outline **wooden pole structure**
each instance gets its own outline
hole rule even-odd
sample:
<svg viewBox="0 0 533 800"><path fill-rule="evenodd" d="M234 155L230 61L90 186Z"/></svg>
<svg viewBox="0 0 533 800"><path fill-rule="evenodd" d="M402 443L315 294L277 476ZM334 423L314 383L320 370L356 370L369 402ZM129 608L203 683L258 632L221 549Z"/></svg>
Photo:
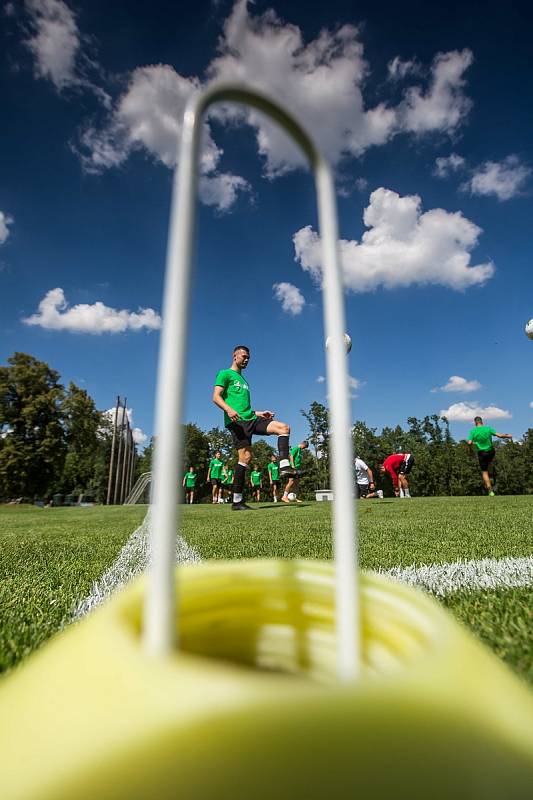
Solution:
<svg viewBox="0 0 533 800"><path fill-rule="evenodd" d="M108 506L111 502L112 482L114 466L114 459L116 439L117 428L118 410L121 397L117 396L114 419L112 440L108 479L107 498L106 503Z"/></svg>
<svg viewBox="0 0 533 800"><path fill-rule="evenodd" d="M124 448L121 479L120 498L119 503L122 504L125 498L125 492L127 487L126 480L128 472L130 449L130 445L131 431L128 418L126 413L126 426L124 438Z"/></svg>
<svg viewBox="0 0 533 800"><path fill-rule="evenodd" d="M120 484L121 462L124 434L124 420L126 412L127 402L127 398L125 398L122 413L120 428L119 443L117 461L117 468L115 474L115 482L113 503L117 504L118 500Z"/></svg>

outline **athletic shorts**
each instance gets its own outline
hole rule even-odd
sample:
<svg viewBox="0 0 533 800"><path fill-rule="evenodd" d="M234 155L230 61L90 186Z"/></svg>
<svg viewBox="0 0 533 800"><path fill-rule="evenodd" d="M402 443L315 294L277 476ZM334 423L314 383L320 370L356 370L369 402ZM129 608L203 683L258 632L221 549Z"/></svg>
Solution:
<svg viewBox="0 0 533 800"><path fill-rule="evenodd" d="M370 487L369 483L363 484L359 484L358 482L357 487L357 497L366 497L370 492Z"/></svg>
<svg viewBox="0 0 533 800"><path fill-rule="evenodd" d="M411 454L407 454L407 457L401 462L398 474L406 475L410 473L414 463L414 456Z"/></svg>
<svg viewBox="0 0 533 800"><path fill-rule="evenodd" d="M280 486L280 481L278 480L274 480L276 481L272 481L271 486L272 487L279 488Z"/></svg>
<svg viewBox="0 0 533 800"><path fill-rule="evenodd" d="M211 477L210 482L212 486L220 487L221 485L221 479L216 478L212 478Z"/></svg>
<svg viewBox="0 0 533 800"><path fill-rule="evenodd" d="M257 419L247 421L241 420L237 422L233 422L225 427L229 430L232 436L234 444L237 450L251 445L253 435L260 435L264 436L268 435L267 428L271 420L267 420L263 418L255 418Z"/></svg>
<svg viewBox="0 0 533 800"><path fill-rule="evenodd" d="M481 471L487 471L495 456L495 451L493 447L491 450L478 450L478 458Z"/></svg>

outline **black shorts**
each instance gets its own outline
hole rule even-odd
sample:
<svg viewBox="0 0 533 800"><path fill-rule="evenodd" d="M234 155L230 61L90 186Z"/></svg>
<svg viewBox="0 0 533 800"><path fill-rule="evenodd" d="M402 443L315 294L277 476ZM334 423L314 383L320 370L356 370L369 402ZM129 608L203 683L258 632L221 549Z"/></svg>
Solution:
<svg viewBox="0 0 533 800"><path fill-rule="evenodd" d="M371 492L369 484L359 484L358 482L357 487L357 497L365 497Z"/></svg>
<svg viewBox="0 0 533 800"><path fill-rule="evenodd" d="M271 484L272 487L279 488L280 484L280 481L278 480L273 480Z"/></svg>
<svg viewBox="0 0 533 800"><path fill-rule="evenodd" d="M226 426L232 436L234 444L237 449L243 448L251 445L252 435L260 435L264 436L268 435L267 428L271 420L267 420L259 417L253 420L233 422Z"/></svg>
<svg viewBox="0 0 533 800"><path fill-rule="evenodd" d="M221 479L213 478L212 479L211 477L210 482L212 486L220 487L221 485Z"/></svg>
<svg viewBox="0 0 533 800"><path fill-rule="evenodd" d="M493 447L491 450L478 450L478 458L481 471L487 471L495 456L495 451Z"/></svg>
<svg viewBox="0 0 533 800"><path fill-rule="evenodd" d="M223 489L228 491L229 492L233 492L233 483L223 483L222 486Z"/></svg>
<svg viewBox="0 0 533 800"><path fill-rule="evenodd" d="M401 462L398 474L406 475L410 473L414 463L414 456L411 454L407 454L407 457Z"/></svg>

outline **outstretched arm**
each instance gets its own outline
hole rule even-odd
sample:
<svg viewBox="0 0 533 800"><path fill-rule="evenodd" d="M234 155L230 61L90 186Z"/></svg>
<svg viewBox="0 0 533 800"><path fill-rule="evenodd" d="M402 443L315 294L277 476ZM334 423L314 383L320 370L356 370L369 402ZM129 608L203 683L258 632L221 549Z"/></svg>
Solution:
<svg viewBox="0 0 533 800"><path fill-rule="evenodd" d="M495 436L501 439L507 439L512 440L513 437L512 434L506 434L508 433L501 434L503 433L496 433Z"/></svg>

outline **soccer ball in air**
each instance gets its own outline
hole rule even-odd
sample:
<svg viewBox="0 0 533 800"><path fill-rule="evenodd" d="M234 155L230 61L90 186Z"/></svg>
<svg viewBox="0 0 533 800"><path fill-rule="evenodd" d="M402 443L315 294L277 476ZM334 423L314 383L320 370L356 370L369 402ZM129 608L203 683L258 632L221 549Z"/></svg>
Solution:
<svg viewBox="0 0 533 800"><path fill-rule="evenodd" d="M526 323L525 328L525 332L528 337L528 338L533 340L533 319L531 319Z"/></svg>
<svg viewBox="0 0 533 800"><path fill-rule="evenodd" d="M352 346L352 342L351 337L346 332L343 337L345 343L346 351L348 354L351 350ZM326 348L328 348L330 343L331 337L327 337L326 342L325 341Z"/></svg>
<svg viewBox="0 0 533 800"><path fill-rule="evenodd" d="M296 494L292 492L288 494L288 499L291 501L295 501L296 499Z"/></svg>

